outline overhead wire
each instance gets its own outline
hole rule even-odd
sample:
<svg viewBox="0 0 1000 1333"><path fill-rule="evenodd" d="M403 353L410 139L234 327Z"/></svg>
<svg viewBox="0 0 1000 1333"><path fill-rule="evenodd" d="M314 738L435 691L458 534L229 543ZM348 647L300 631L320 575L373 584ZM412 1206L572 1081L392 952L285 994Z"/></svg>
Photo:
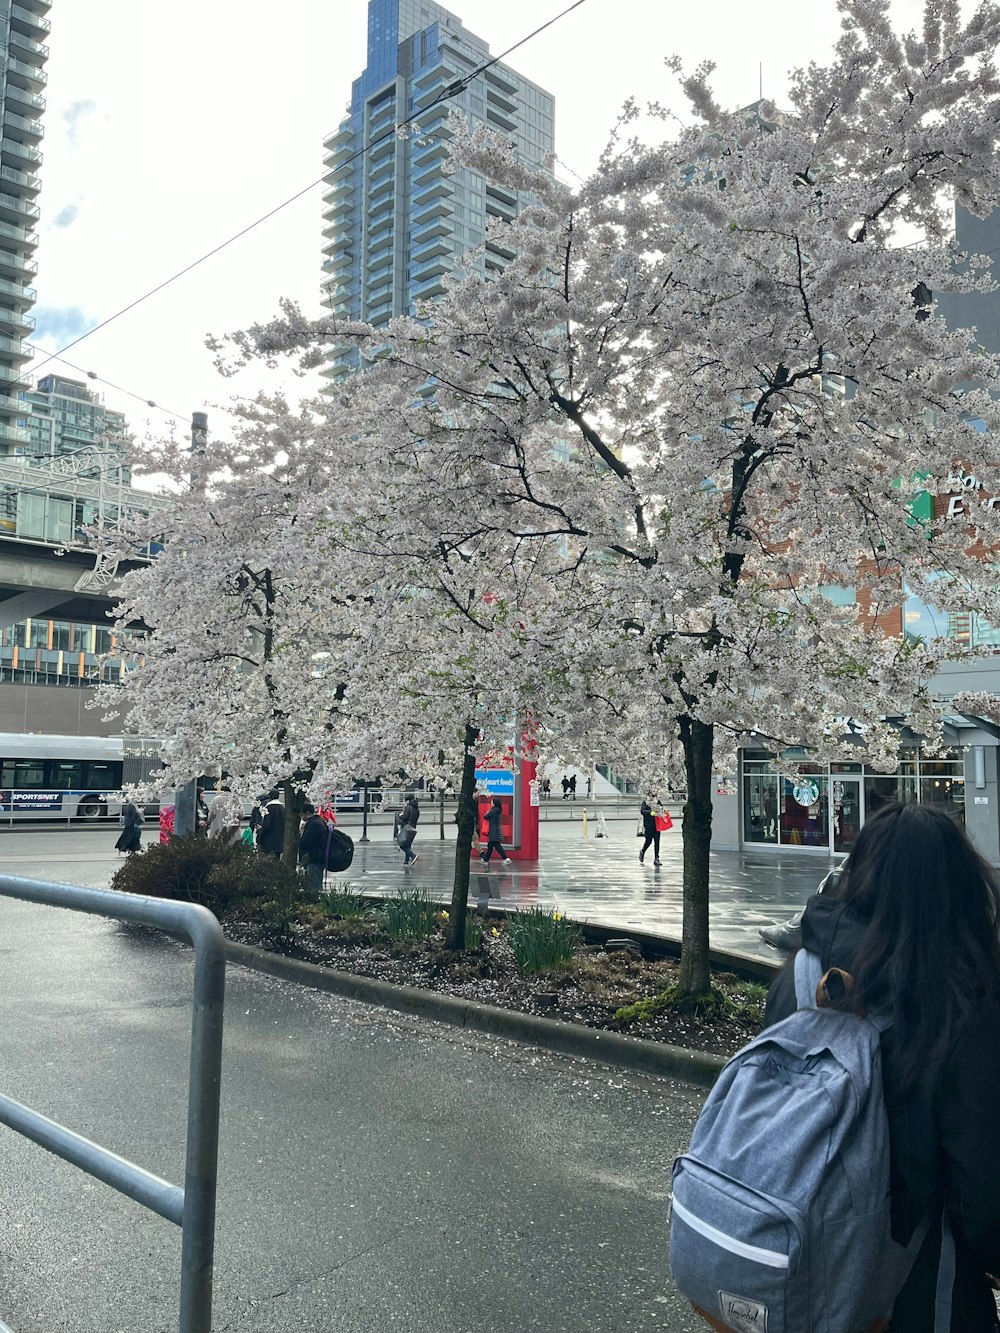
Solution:
<svg viewBox="0 0 1000 1333"><path fill-rule="evenodd" d="M210 259L325 182L331 173L323 175L262 215L236 233L68 343L48 356L35 370L57 359L90 336L109 325ZM502 52L454 80L431 101L359 149L334 170L339 173L392 137L396 137L400 129L416 122L430 111L466 90L470 81L482 74L583 4L586 0L574 0L567 7ZM26 377L7 382L13 384L20 382Z"/></svg>
<svg viewBox="0 0 1000 1333"><path fill-rule="evenodd" d="M88 379L96 381L125 395L131 397L171 419L186 421L188 415L176 413L149 398L134 392L110 381L91 370L86 370L76 365L58 353L51 353L44 364L52 360L57 360ZM41 351L46 351L33 343L27 341L26 345Z"/></svg>

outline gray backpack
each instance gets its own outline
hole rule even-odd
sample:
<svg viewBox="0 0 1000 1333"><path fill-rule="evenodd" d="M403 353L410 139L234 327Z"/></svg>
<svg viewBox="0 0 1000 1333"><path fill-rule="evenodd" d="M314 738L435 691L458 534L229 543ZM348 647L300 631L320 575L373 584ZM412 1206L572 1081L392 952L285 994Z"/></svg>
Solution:
<svg viewBox="0 0 1000 1333"><path fill-rule="evenodd" d="M728 1063L709 1096L696 1125L688 1153L674 1163L671 1214L670 1263L674 1283L714 1327L741 1333L857 1333L884 1328L928 1228L921 1224L906 1249L893 1241L890 1232L889 1139L882 1080L880 1037L889 1021L818 1006L815 998L824 973L818 956L801 949L795 959L796 1013L761 1033ZM937 1332L950 1329L950 1296L955 1258L949 1235L942 1247Z"/></svg>

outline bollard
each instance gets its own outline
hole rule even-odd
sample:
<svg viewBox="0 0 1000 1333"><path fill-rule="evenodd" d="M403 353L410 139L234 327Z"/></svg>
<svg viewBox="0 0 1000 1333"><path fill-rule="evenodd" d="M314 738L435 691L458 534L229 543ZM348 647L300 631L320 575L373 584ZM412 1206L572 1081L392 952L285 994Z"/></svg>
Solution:
<svg viewBox="0 0 1000 1333"><path fill-rule="evenodd" d="M582 835L584 839L588 839L588 819L586 809L584 809L582 813Z"/></svg>

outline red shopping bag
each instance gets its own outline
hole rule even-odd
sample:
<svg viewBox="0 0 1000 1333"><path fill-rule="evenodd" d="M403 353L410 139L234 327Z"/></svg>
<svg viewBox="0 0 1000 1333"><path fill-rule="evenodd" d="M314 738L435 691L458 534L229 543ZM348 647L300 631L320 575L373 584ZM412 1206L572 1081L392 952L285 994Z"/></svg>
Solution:
<svg viewBox="0 0 1000 1333"><path fill-rule="evenodd" d="M669 812L665 811L655 816L655 826L658 831L667 831L673 827L673 822Z"/></svg>

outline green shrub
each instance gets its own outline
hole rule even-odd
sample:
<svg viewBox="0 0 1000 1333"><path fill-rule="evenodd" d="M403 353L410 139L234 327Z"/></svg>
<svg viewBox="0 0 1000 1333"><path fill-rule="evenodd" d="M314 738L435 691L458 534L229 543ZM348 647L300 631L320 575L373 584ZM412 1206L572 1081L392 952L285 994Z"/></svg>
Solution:
<svg viewBox="0 0 1000 1333"><path fill-rule="evenodd" d="M250 900L280 903L286 908L311 896L305 877L273 858L261 856L242 845L192 835L173 837L168 844L153 843L142 854L129 857L116 871L110 885L117 891L200 903L221 917Z"/></svg>
<svg viewBox="0 0 1000 1333"><path fill-rule="evenodd" d="M318 902L319 909L326 915L350 920L363 918L373 911L373 903L348 884L335 883L333 887L321 892Z"/></svg>
<svg viewBox="0 0 1000 1333"><path fill-rule="evenodd" d="M536 974L572 962L575 951L581 942L580 932L574 924L567 921L559 912L551 913L534 906L528 910L512 913L507 919L507 934L516 960L523 973Z"/></svg>
<svg viewBox="0 0 1000 1333"><path fill-rule="evenodd" d="M397 898L387 900L380 913L386 933L393 939L426 939L435 934L437 905L429 900L424 889L414 888L401 892Z"/></svg>

